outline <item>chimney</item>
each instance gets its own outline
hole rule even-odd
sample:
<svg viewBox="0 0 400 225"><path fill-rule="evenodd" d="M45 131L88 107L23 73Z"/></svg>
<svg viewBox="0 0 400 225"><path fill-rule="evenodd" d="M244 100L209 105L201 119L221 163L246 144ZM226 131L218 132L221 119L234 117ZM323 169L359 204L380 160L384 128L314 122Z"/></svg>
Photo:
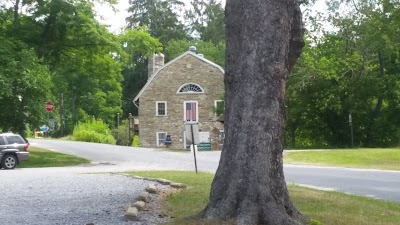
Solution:
<svg viewBox="0 0 400 225"><path fill-rule="evenodd" d="M189 48L189 52L190 51L194 53L196 53L197 48L194 46L190 46Z"/></svg>
<svg viewBox="0 0 400 225"><path fill-rule="evenodd" d="M156 53L158 54L154 54L148 58L148 79L160 68L163 66L164 66L164 55L161 53Z"/></svg>

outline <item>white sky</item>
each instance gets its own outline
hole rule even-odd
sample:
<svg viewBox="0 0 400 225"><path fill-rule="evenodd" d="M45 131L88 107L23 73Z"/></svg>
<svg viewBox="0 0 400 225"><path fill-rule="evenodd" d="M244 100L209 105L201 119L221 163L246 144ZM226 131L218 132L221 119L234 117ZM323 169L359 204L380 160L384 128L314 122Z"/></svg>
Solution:
<svg viewBox="0 0 400 225"><path fill-rule="evenodd" d="M96 10L99 14L103 18L99 19L103 24L110 25L109 29L110 31L115 33L119 33L124 26L126 25L125 18L129 15L127 11L127 9L129 6L129 0L119 0L119 3L114 7L118 10L114 13L110 6L104 5L97 5ZM323 0L317 0L315 6L314 4L313 10L324 11L326 10L325 1ZM190 4L190 0L182 0L188 7ZM225 4L225 0L222 0L223 4Z"/></svg>

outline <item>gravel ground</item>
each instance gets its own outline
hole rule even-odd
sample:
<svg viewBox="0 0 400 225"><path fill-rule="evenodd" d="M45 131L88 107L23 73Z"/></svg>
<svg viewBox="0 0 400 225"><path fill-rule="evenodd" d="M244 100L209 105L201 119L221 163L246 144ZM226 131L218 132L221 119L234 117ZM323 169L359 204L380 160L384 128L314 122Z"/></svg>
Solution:
<svg viewBox="0 0 400 225"><path fill-rule="evenodd" d="M91 223L95 225L126 225L130 224L141 225L156 224L161 222L165 222L168 218L159 218L159 212L152 212L152 210L145 212L140 216L141 222L125 221L124 216L125 211L141 192L146 188L149 183L148 181L130 178L126 176L114 174L82 174L65 170L54 170L49 168L40 170L32 169L12 170L10 171L0 170L0 224L16 225L83 225Z"/></svg>

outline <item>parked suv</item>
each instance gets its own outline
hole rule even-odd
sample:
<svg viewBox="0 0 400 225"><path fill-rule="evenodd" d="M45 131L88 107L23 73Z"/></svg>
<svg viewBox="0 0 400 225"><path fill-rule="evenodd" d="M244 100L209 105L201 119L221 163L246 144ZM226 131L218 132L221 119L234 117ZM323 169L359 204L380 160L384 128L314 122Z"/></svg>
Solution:
<svg viewBox="0 0 400 225"><path fill-rule="evenodd" d="M14 169L16 166L18 164L25 160L29 157L29 153L28 150L29 144L24 138L17 134L9 133L2 133L4 134L0 134L0 168L9 169Z"/></svg>

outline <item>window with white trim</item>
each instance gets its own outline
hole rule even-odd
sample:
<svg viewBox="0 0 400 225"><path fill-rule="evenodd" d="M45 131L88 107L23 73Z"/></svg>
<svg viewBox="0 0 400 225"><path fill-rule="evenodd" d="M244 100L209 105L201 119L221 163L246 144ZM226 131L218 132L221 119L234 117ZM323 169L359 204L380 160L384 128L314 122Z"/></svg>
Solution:
<svg viewBox="0 0 400 225"><path fill-rule="evenodd" d="M167 114L167 102L165 101L156 101L156 116L166 116Z"/></svg>
<svg viewBox="0 0 400 225"><path fill-rule="evenodd" d="M166 132L157 132L157 146L161 146L165 145L165 141L167 134Z"/></svg>
<svg viewBox="0 0 400 225"><path fill-rule="evenodd" d="M184 101L184 106L183 104L184 110L184 121L191 122L198 122L198 102L196 101Z"/></svg>
<svg viewBox="0 0 400 225"><path fill-rule="evenodd" d="M224 112L225 107L224 102L224 100L214 100L214 109L216 114L218 115L222 115Z"/></svg>
<svg viewBox="0 0 400 225"><path fill-rule="evenodd" d="M186 84L185 84L179 87L177 94L178 93L184 94L189 93L204 93L204 89L199 85L194 83L188 83Z"/></svg>

